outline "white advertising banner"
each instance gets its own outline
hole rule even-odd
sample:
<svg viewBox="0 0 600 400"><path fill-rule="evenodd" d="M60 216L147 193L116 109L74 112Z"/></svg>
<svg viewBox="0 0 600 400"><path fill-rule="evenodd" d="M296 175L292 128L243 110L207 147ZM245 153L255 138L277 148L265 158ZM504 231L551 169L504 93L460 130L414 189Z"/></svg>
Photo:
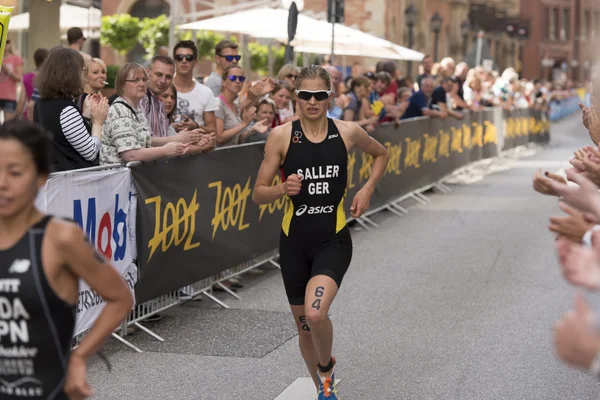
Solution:
<svg viewBox="0 0 600 400"><path fill-rule="evenodd" d="M36 204L43 213L74 220L81 226L91 242L111 263L119 272L128 285L132 293L137 279L137 267L133 262L136 254L135 243L135 208L136 202L134 196L130 170L126 168L83 172L70 172L53 174L38 195ZM105 302L83 279L79 286L79 295L77 307L76 335L90 328L101 312Z"/></svg>

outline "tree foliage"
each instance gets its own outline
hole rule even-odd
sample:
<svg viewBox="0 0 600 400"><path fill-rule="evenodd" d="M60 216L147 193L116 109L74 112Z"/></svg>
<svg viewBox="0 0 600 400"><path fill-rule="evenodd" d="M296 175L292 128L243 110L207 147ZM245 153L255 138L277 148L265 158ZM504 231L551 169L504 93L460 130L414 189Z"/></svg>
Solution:
<svg viewBox="0 0 600 400"><path fill-rule="evenodd" d="M102 45L108 46L116 50L119 54L124 55L135 47L138 42L138 38L142 29L140 23L139 19L128 14L119 14L121 15L103 16L101 22L101 32L100 41Z"/></svg>
<svg viewBox="0 0 600 400"><path fill-rule="evenodd" d="M139 38L139 40L146 52L146 59L149 59L153 57L161 46L168 46L169 42L170 19L164 14L154 18L145 18L140 22L141 32Z"/></svg>

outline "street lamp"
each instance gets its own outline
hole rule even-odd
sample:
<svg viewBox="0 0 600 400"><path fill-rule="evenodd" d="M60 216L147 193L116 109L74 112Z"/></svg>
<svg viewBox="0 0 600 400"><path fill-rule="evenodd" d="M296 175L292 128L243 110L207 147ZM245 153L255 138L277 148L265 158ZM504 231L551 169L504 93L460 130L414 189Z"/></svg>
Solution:
<svg viewBox="0 0 600 400"><path fill-rule="evenodd" d="M463 41L463 54L466 60L467 49L468 43L468 36L471 29L470 21L466 20L460 25L461 34Z"/></svg>
<svg viewBox="0 0 600 400"><path fill-rule="evenodd" d="M414 27L417 23L418 15L418 11L416 7L411 3L405 10L405 21L408 28L408 48L412 49L414 42L413 31ZM412 77L412 61L408 61L407 70L408 77Z"/></svg>
<svg viewBox="0 0 600 400"><path fill-rule="evenodd" d="M434 47L434 58L437 62L438 57L439 39L439 34L441 30L443 21L443 18L437 13L439 12L435 12L430 21L430 28L432 32L434 32L435 36Z"/></svg>

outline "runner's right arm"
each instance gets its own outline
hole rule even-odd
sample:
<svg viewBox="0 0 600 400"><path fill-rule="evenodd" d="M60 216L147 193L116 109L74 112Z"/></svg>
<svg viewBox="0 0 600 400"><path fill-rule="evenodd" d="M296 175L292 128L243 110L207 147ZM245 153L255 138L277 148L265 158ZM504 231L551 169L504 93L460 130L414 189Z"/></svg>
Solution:
<svg viewBox="0 0 600 400"><path fill-rule="evenodd" d="M299 176L295 174L288 176L286 182L273 186L271 185L283 161L284 146L286 139L285 128L290 129L286 124L274 128L269 136L265 145L264 158L258 173L257 179L253 193L253 200L257 205L268 204L273 202L279 199L285 195L292 196L300 193L301 184L301 180Z"/></svg>

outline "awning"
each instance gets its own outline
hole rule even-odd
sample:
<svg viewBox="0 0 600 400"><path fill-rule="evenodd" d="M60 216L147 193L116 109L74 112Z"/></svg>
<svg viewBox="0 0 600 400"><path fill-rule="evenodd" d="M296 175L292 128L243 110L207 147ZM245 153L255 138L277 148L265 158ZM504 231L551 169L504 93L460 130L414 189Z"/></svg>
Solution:
<svg viewBox="0 0 600 400"><path fill-rule="evenodd" d="M66 4L60 5L60 30L65 31L73 27L81 27L86 37L90 37L94 36L91 31L100 29L101 23L101 19L102 13L100 9L94 8L84 8ZM9 32L27 31L29 28L29 13L21 13L11 17L9 24Z"/></svg>
<svg viewBox="0 0 600 400"><path fill-rule="evenodd" d="M261 8L198 21L177 26L182 30L197 30L239 33L259 38L273 39L283 43L287 43L287 33L288 11L283 9ZM335 24L335 54L394 59L420 61L425 57L422 53L399 46L389 41L340 24ZM308 52L320 54L328 54L331 50L331 42L332 26L330 22L314 19L301 14L298 17L298 25L295 39L291 42L297 52Z"/></svg>

